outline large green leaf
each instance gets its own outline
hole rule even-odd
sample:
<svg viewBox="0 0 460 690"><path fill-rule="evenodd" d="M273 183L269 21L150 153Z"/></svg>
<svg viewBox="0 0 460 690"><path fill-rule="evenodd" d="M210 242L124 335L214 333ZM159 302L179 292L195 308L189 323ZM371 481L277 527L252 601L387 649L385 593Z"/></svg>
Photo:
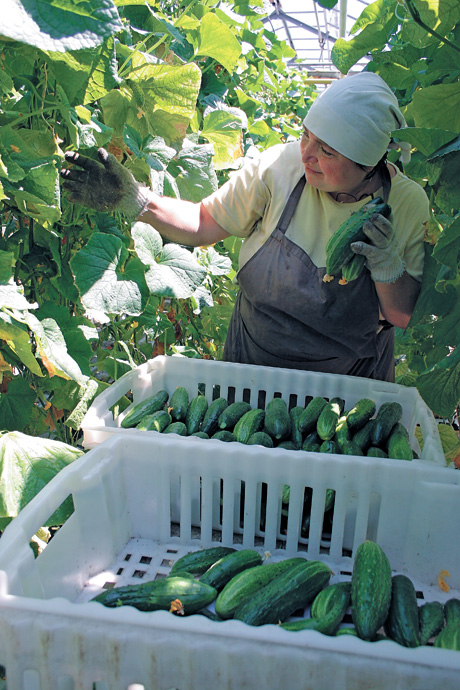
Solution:
<svg viewBox="0 0 460 690"><path fill-rule="evenodd" d="M4 430L12 431L24 429L28 423L31 415L36 396L35 392L28 382L24 379L20 377L15 377L9 382L7 392L0 394L0 432Z"/></svg>
<svg viewBox="0 0 460 690"><path fill-rule="evenodd" d="M67 50L75 50L97 46L107 37L121 30L122 26L118 12L112 0L33 0L2 0L2 19L0 29L1 35L45 50L63 52Z"/></svg>
<svg viewBox="0 0 460 690"><path fill-rule="evenodd" d="M202 56L208 56L213 58L227 70L232 73L241 55L241 46L235 35L231 31L215 14L209 12L203 16L200 24L198 38L198 43L195 57Z"/></svg>
<svg viewBox="0 0 460 690"><path fill-rule="evenodd" d="M433 85L417 90L414 94L411 106L411 113L417 127L423 127L436 128L458 132L460 131L460 83L456 82L451 84L447 83Z"/></svg>
<svg viewBox="0 0 460 690"><path fill-rule="evenodd" d="M24 296L24 290L22 286L16 284L14 280L13 267L15 266L16 260L13 252L0 251L0 305L3 307L22 310L23 309L34 309L38 307L38 303L30 304Z"/></svg>
<svg viewBox="0 0 460 690"><path fill-rule="evenodd" d="M43 376L40 366L35 357L32 351L32 347L28 330L26 326L4 312L0 308L0 339L6 341L7 345L27 368L35 375L41 377Z"/></svg>
<svg viewBox="0 0 460 690"><path fill-rule="evenodd" d="M145 271L140 261L135 257L130 258L127 250L118 237L97 232L93 234L86 246L77 253L70 262L77 286L80 292L82 302L88 311L97 313L99 317L106 321L109 314L123 314L137 315L142 312L148 295L148 290L144 275Z"/></svg>
<svg viewBox="0 0 460 690"><path fill-rule="evenodd" d="M447 292L437 292L436 287L440 269L440 265L433 256L433 247L425 242L425 257L421 291L415 306L409 325L412 327L421 322L426 315L434 315L441 316L449 312L456 300L456 290L451 286Z"/></svg>
<svg viewBox="0 0 460 690"><path fill-rule="evenodd" d="M117 74L117 65L113 38L109 38L96 48L86 49L64 53L48 52L47 59L51 73L64 90L71 105L79 105L93 102L102 97L121 82Z"/></svg>
<svg viewBox="0 0 460 690"><path fill-rule="evenodd" d="M50 376L58 376L68 379L72 379L81 384L87 379L82 373L76 361L69 355L65 341L61 331L55 320L51 318L46 318L41 321L34 315L26 313L25 318L29 327L34 334L37 346L38 353Z"/></svg>
<svg viewBox="0 0 460 690"><path fill-rule="evenodd" d="M240 159L243 155L241 124L241 119L224 110L214 110L207 115L204 119L201 135L214 145L215 152L213 161L215 169L219 170L232 167L236 160Z"/></svg>
<svg viewBox="0 0 460 690"><path fill-rule="evenodd" d="M61 442L27 435L14 430L0 437L0 518L14 518L29 502L57 473L80 457L83 451ZM62 524L73 511L73 505L71 497L45 522L49 526Z"/></svg>
<svg viewBox="0 0 460 690"><path fill-rule="evenodd" d="M454 414L456 408L460 401L459 393L460 389L460 347L458 347L438 362L427 372L419 376L417 380L417 387L422 397L434 413L440 416L451 418Z"/></svg>
<svg viewBox="0 0 460 690"><path fill-rule="evenodd" d="M450 142L457 136L455 132L447 130L428 127L407 127L402 130L396 130L391 134L396 141L403 141L408 142L426 156L429 156L449 142Z"/></svg>
<svg viewBox="0 0 460 690"><path fill-rule="evenodd" d="M415 0L411 0L411 3L419 14L420 19L428 28L436 31L439 35L447 37L460 20L460 5L457 0ZM431 43L438 43L439 39L432 36L425 28L409 18L411 14L407 13L407 21L402 24L401 35L402 40L418 47L423 47L427 46Z"/></svg>
<svg viewBox="0 0 460 690"><path fill-rule="evenodd" d="M184 140L182 149L178 152L177 156L171 161L168 167L169 172L174 176L181 198L194 202L199 202L204 198L216 190L218 185L216 174L213 165L213 147L208 144L196 144L187 139Z"/></svg>
<svg viewBox="0 0 460 690"><path fill-rule="evenodd" d="M148 268L145 278L151 294L185 299L189 298L204 279L206 274L205 268L198 263L192 253L183 247L172 243L164 245L158 232L149 225L138 221L132 227L132 234L137 254L141 260Z"/></svg>

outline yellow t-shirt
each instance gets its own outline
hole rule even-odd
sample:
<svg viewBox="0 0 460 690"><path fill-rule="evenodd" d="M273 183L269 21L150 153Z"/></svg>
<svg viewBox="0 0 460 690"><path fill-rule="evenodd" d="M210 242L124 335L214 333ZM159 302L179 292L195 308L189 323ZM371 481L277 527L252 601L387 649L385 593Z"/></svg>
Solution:
<svg viewBox="0 0 460 690"><path fill-rule="evenodd" d="M299 141L272 146L255 159L247 159L241 169L233 173L225 184L202 202L215 221L228 233L245 239L240 252L239 267L244 265L273 232L291 192L304 172L300 154ZM288 238L301 247L317 267L324 267L326 263L325 247L329 238L346 219L368 201L370 197L355 203L338 203L328 194L306 184L286 234ZM400 253L411 276L420 281L422 277L424 253L423 241L425 224L429 218L429 207L427 195L421 186L398 171L392 180L389 202L392 209L392 220ZM382 196L384 191L378 190L374 196Z"/></svg>

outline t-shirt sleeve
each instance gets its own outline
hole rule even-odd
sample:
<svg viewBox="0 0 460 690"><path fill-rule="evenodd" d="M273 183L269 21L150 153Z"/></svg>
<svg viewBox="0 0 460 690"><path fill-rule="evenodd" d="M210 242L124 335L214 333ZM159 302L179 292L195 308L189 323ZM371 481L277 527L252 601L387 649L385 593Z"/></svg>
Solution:
<svg viewBox="0 0 460 690"><path fill-rule="evenodd" d="M396 193L392 199L390 195L390 204L393 210L393 214L400 252L405 263L407 273L420 282L423 274L424 252L424 239L426 227L429 220L429 203L427 195L421 186L407 178L403 178L403 183L397 186Z"/></svg>
<svg viewBox="0 0 460 690"><path fill-rule="evenodd" d="M202 201L203 205L217 223L228 233L240 237L245 237L249 236L254 226L263 215L266 207L270 200L270 192L263 179L262 162L260 158L247 159L241 169L231 174L230 178L214 193Z"/></svg>

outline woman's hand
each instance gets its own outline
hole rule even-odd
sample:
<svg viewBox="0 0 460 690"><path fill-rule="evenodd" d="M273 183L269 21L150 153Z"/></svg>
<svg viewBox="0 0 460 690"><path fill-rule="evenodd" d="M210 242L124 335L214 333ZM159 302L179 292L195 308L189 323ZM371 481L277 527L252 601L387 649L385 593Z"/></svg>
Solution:
<svg viewBox="0 0 460 690"><path fill-rule="evenodd" d="M393 226L390 221L380 214L374 214L371 219L366 221L363 226L363 231L370 241L370 243L364 242L355 242L351 244L351 248L355 253L365 256L367 268L369 269L372 278L375 282L392 283L402 276L404 272L405 266L397 248Z"/></svg>
<svg viewBox="0 0 460 690"><path fill-rule="evenodd" d="M103 212L119 211L131 218L136 218L145 207L149 199L149 190L138 182L129 170L119 163L115 157L103 148L97 150L98 161L74 152L65 153L65 160L77 167L68 168L61 171L61 176L64 180L63 189L68 192L69 201Z"/></svg>

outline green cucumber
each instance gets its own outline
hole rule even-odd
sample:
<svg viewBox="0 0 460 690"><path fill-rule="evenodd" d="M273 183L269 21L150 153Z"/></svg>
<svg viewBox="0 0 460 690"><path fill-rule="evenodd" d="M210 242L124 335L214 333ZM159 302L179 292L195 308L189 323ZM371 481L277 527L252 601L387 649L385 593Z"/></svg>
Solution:
<svg viewBox="0 0 460 690"><path fill-rule="evenodd" d="M251 405L249 403L242 401L238 401L233 403L232 403L225 408L219 416L218 421L218 428L221 430L227 430L232 431L239 419L247 412L251 409Z"/></svg>
<svg viewBox="0 0 460 690"><path fill-rule="evenodd" d="M387 453L389 458L405 460L413 460L413 455L408 432L405 426L400 422L396 422L389 435L387 441Z"/></svg>
<svg viewBox="0 0 460 690"><path fill-rule="evenodd" d="M453 650L460 651L460 600L454 598L447 601L444 605L444 611L446 622L445 626L439 633L435 641L435 647Z"/></svg>
<svg viewBox="0 0 460 690"><path fill-rule="evenodd" d="M357 279L363 270L366 263L366 256L359 254L354 254L342 267L342 276L338 283L341 285L345 285Z"/></svg>
<svg viewBox="0 0 460 690"><path fill-rule="evenodd" d="M277 448L282 448L289 450L298 450L297 446L290 440L284 440L277 444Z"/></svg>
<svg viewBox="0 0 460 690"><path fill-rule="evenodd" d="M426 645L430 639L437 636L444 626L444 607L439 601L430 601L432 602L427 602L420 606L419 611L420 643L422 645Z"/></svg>
<svg viewBox="0 0 460 690"><path fill-rule="evenodd" d="M360 638L371 641L375 639L378 631L387 618L391 598L392 580L391 567L388 559L382 548L375 542L368 540L359 545L356 551L353 565L351 598L352 604L352 619Z"/></svg>
<svg viewBox="0 0 460 690"><path fill-rule="evenodd" d="M371 419L368 421L354 433L352 434L352 438L353 442L357 444L365 454L367 450L371 445L371 437L373 432L374 420Z"/></svg>
<svg viewBox="0 0 460 690"><path fill-rule="evenodd" d="M143 431L147 431L149 430L154 431L161 432L172 423L171 417L169 413L165 410L159 410L151 414L144 416L142 420L136 425L136 429Z"/></svg>
<svg viewBox="0 0 460 690"><path fill-rule="evenodd" d="M188 435L191 435L197 431L199 431L205 414L208 408L208 403L206 398L202 395L197 395L191 400L187 410L185 422Z"/></svg>
<svg viewBox="0 0 460 690"><path fill-rule="evenodd" d="M244 549L230 553L224 556L216 562L200 576L200 582L212 586L219 591L237 574L249 568L261 565L263 560L261 555L256 551L252 549Z"/></svg>
<svg viewBox="0 0 460 690"><path fill-rule="evenodd" d="M173 563L170 573L173 574L178 571L185 571L197 575L201 575L218 560L224 556L236 551L234 547L217 546L203 549L191 552L181 557Z"/></svg>
<svg viewBox="0 0 460 690"><path fill-rule="evenodd" d="M260 445L266 447L273 448L274 446L273 439L266 433L262 431L258 431L251 435L248 440L247 445Z"/></svg>
<svg viewBox="0 0 460 690"><path fill-rule="evenodd" d="M273 580L255 592L252 597L241 604L234 613L234 618L250 625L257 626L266 624L283 622L298 609L307 607L316 596L329 582L331 575L331 571L324 563L317 561L306 561L302 563L295 564L280 574Z"/></svg>
<svg viewBox="0 0 460 690"><path fill-rule="evenodd" d="M289 621L281 624L281 627L288 630L297 631L308 629L312 629L327 635L334 635L343 619L349 607L351 599L351 582L339 582L327 586L317 594L311 607L311 618Z"/></svg>
<svg viewBox="0 0 460 690"><path fill-rule="evenodd" d="M121 428L130 428L134 427L147 415L162 409L166 404L169 396L166 390L161 390L130 408L121 422Z"/></svg>
<svg viewBox="0 0 460 690"><path fill-rule="evenodd" d="M219 429L218 421L221 414L228 406L226 399L222 397L218 397L210 403L202 421L201 430L210 437Z"/></svg>
<svg viewBox="0 0 460 690"><path fill-rule="evenodd" d="M227 619L232 618L237 608L250 598L262 587L270 582L286 569L297 563L305 560L297 557L273 563L253 567L240 572L231 579L218 594L215 604L216 613L222 618Z"/></svg>
<svg viewBox="0 0 460 690"><path fill-rule="evenodd" d="M362 450L358 444L353 441L355 440L349 440L351 441L346 441L342 443L340 450L342 454L347 455L363 456L364 454Z"/></svg>
<svg viewBox="0 0 460 690"><path fill-rule="evenodd" d="M305 438L302 445L302 450L307 451L315 452L319 452L320 447L321 445L321 441L315 431L308 433Z"/></svg>
<svg viewBox="0 0 460 690"><path fill-rule="evenodd" d="M299 428L302 434L307 434L315 430L320 413L327 403L326 398L319 396L313 398L307 405L299 418Z"/></svg>
<svg viewBox="0 0 460 690"><path fill-rule="evenodd" d="M264 410L260 409L251 409L240 418L233 429L233 433L237 441L241 443L247 444L251 436L255 433L261 430L264 422L265 414Z"/></svg>
<svg viewBox="0 0 460 690"><path fill-rule="evenodd" d="M319 450L320 453L333 454L338 452L338 448L336 444L333 440L326 440L321 443Z"/></svg>
<svg viewBox="0 0 460 690"><path fill-rule="evenodd" d="M321 411L317 421L316 431L319 437L324 441L330 440L335 436L338 421L344 409L344 400L338 397L335 397L328 401Z"/></svg>
<svg viewBox="0 0 460 690"><path fill-rule="evenodd" d="M291 433L290 440L294 445L296 449L300 450L302 447L303 437L302 433L300 429L299 422L300 417L303 412L304 408L301 406L295 406L290 411L291 429Z"/></svg>
<svg viewBox="0 0 460 690"><path fill-rule="evenodd" d="M382 447L389 436L395 424L401 420L403 411L401 404L397 402L384 402L380 407L375 418L371 438L371 445Z"/></svg>
<svg viewBox="0 0 460 690"><path fill-rule="evenodd" d="M417 601L415 588L410 578L403 574L399 574L392 577L392 584L390 605L387 618L384 625L387 636L391 639L403 646L412 648L420 645L420 635L418 605Z"/></svg>
<svg viewBox="0 0 460 690"><path fill-rule="evenodd" d="M232 432L226 429L222 429L214 433L211 437L211 439L220 440L218 441L227 442L235 442L236 438Z"/></svg>
<svg viewBox="0 0 460 690"><path fill-rule="evenodd" d="M326 282L336 275L340 275L343 267L354 255L351 244L357 241L367 241L367 238L363 230L363 226L366 220L370 219L374 214L378 213L383 215L388 218L391 213L391 209L380 196L376 198L365 204L345 221L344 221L329 239L326 246L326 275L324 279Z"/></svg>
<svg viewBox="0 0 460 690"><path fill-rule="evenodd" d="M351 440L351 433L347 421L347 415L342 415L337 422L336 431L333 439L337 446L340 453L342 444L350 440Z"/></svg>
<svg viewBox="0 0 460 690"><path fill-rule="evenodd" d="M291 431L291 421L288 409L285 400L278 397L272 399L266 406L265 410L264 431L270 435L274 441L282 441L289 438Z"/></svg>
<svg viewBox="0 0 460 690"><path fill-rule="evenodd" d="M184 422L183 422L177 421L179 422L173 422L169 425L163 430L163 433L175 433L182 436L186 436L187 434L187 428Z"/></svg>
<svg viewBox="0 0 460 690"><path fill-rule="evenodd" d="M168 410L173 421L177 422L178 421L185 422L187 412L189 404L189 395L187 390L183 386L178 386L174 391L170 398Z"/></svg>
<svg viewBox="0 0 460 690"><path fill-rule="evenodd" d="M132 606L142 611L170 610L172 602L178 599L182 606L182 614L187 615L192 614L213 602L217 595L216 589L195 579L179 577L167 577L137 585L129 585L107 590L93 599L107 607L117 607L123 605Z"/></svg>
<svg viewBox="0 0 460 690"><path fill-rule="evenodd" d="M374 446L372 446L367 449L366 456L370 457L383 458L387 458L388 456L386 452L382 449L378 447Z"/></svg>
<svg viewBox="0 0 460 690"><path fill-rule="evenodd" d="M372 399L366 398L362 398L356 402L356 403L349 411L347 415L347 422L350 429L355 434L360 428L364 427L367 423L374 415L376 411L376 404Z"/></svg>
<svg viewBox="0 0 460 690"><path fill-rule="evenodd" d="M197 437L205 440L208 439L209 439L209 435L206 433L200 430L191 434L190 437Z"/></svg>

